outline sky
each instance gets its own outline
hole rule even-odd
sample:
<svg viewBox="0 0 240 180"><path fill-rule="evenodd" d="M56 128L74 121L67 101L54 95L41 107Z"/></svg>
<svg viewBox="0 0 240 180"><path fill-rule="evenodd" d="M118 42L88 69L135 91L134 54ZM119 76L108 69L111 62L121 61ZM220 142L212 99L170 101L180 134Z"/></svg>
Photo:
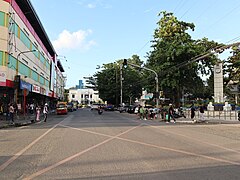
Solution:
<svg viewBox="0 0 240 180"><path fill-rule="evenodd" d="M67 78L66 87L69 88L77 85L79 80L91 76L98 71L96 68L104 64L114 62L121 59L130 58L135 54L139 56L141 60L146 61L146 55L151 49L151 41L153 37L154 30L158 27L156 23L161 18L157 15L162 11L172 12L180 20L196 24L194 32L189 32L193 39L200 39L204 37L222 43L230 44L240 41L240 25L239 21L240 13L240 0L143 0L30 0L36 12L64 67Z"/></svg>

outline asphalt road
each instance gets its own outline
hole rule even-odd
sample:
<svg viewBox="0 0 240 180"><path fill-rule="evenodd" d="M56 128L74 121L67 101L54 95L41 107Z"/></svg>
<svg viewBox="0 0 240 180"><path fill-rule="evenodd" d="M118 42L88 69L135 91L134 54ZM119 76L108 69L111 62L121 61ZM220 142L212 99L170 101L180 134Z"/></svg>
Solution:
<svg viewBox="0 0 240 180"><path fill-rule="evenodd" d="M207 124L166 124L162 122L152 121L139 121L135 115L130 115L125 113L111 112L105 112L101 115L97 115L97 111L90 111L90 109L83 109L64 115L52 116L45 124L44 122L27 126L0 130L0 179L128 179L132 180L137 179L165 179L169 180L176 179L195 179L199 180L210 179L224 180L239 179L240 175L240 124L217 124L213 125Z"/></svg>

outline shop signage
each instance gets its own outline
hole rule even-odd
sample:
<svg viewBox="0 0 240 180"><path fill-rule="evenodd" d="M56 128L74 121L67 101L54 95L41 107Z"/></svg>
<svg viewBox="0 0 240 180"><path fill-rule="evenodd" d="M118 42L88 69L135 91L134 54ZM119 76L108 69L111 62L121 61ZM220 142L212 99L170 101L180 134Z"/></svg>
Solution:
<svg viewBox="0 0 240 180"><path fill-rule="evenodd" d="M0 71L0 86L5 86L6 84L6 72Z"/></svg>
<svg viewBox="0 0 240 180"><path fill-rule="evenodd" d="M20 80L20 89L28 89L26 90L31 91L32 87L32 85L31 84L24 81Z"/></svg>
<svg viewBox="0 0 240 180"><path fill-rule="evenodd" d="M32 92L36 93L40 93L40 87L36 85L32 85Z"/></svg>
<svg viewBox="0 0 240 180"><path fill-rule="evenodd" d="M49 90L47 88L44 95L49 96L48 93L49 95Z"/></svg>
<svg viewBox="0 0 240 180"><path fill-rule="evenodd" d="M40 89L40 93L43 95L47 94L46 93L46 90L45 89L41 87Z"/></svg>
<svg viewBox="0 0 240 180"><path fill-rule="evenodd" d="M49 91L48 94L49 97L53 97L53 92L51 91Z"/></svg>

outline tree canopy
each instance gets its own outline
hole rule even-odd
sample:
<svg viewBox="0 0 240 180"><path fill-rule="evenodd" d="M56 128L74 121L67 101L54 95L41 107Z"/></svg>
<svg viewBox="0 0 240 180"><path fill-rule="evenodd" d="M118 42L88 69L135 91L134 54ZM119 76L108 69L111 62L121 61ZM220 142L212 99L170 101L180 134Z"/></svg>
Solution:
<svg viewBox="0 0 240 180"><path fill-rule="evenodd" d="M196 98L211 98L213 94L213 68L216 63L220 61L216 53L210 53L215 52L219 53L224 44L209 40L208 38L204 38L195 40L191 37L190 33L194 31L195 27L193 23L186 22L179 20L171 13L164 11L158 14L159 20L153 34L153 40L151 40L151 51L147 53L147 59L145 63L141 60L138 55L134 55L127 61L140 66L144 66L157 72L159 79L159 90L163 92L164 96L171 99L172 102L178 105L183 95L187 93ZM93 77L89 78L89 82L95 89L99 91L100 98L110 103L118 105L120 101L120 66L123 62L123 60L117 60L113 63L104 64L101 70L95 73ZM142 88L146 89L150 92L155 92L155 75L151 72L138 68L128 66L123 68L123 102L129 102L132 97L132 99L139 98L141 94ZM239 48L233 48L232 57L230 57L225 65L225 71L230 79L236 78L236 74L239 75Z"/></svg>

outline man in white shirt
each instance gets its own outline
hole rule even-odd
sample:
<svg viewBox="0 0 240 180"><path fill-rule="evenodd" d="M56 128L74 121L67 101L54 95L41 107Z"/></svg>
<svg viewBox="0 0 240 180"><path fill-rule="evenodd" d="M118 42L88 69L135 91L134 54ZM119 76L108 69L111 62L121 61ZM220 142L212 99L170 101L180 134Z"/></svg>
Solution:
<svg viewBox="0 0 240 180"><path fill-rule="evenodd" d="M48 104L46 102L43 109L44 118L44 122L46 122L47 118L48 110Z"/></svg>

